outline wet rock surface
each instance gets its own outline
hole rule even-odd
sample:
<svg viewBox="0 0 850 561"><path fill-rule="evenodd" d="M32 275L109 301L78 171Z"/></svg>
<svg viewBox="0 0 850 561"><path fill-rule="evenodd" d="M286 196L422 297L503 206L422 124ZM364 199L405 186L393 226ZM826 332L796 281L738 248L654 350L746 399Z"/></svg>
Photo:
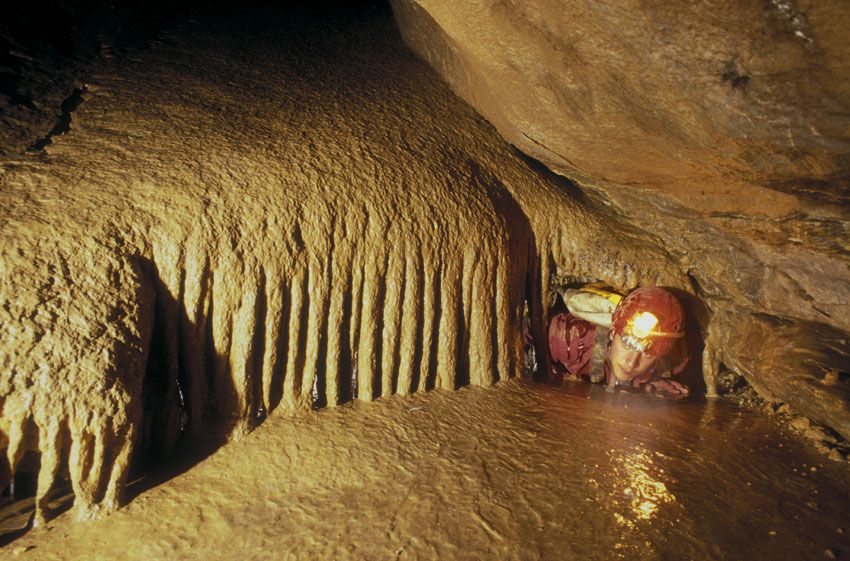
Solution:
<svg viewBox="0 0 850 561"><path fill-rule="evenodd" d="M2 225L2 355L0 432L13 472L28 449L43 454L37 501L43 524L51 482L70 467L77 517L91 517L116 508L132 454L168 454L179 437L201 437L214 423L225 436L244 434L275 409L295 410L427 389L489 384L519 372L520 316L526 298L532 305L536 333L542 333L542 302L551 254L583 275L617 264L617 242L637 253L638 233L623 220L603 216L603 203L526 161L403 47L387 10L334 20L265 9L235 9L161 32L159 42L136 56L92 67L68 131L51 139L38 154L22 153L2 161ZM641 265L611 272L621 285L648 282L685 285L662 251L641 250Z"/></svg>
<svg viewBox="0 0 850 561"><path fill-rule="evenodd" d="M26 154L3 161L2 220L2 353L0 433L13 471L28 448L42 451L39 522L50 485L59 473L69 468L79 518L116 508L134 446L151 453L168 453L181 433L198 435L209 430L211 420L224 420L226 434L244 434L275 408L294 409L434 388L488 383L514 375L522 341L516 336L532 246L531 229L507 191L492 178L508 157L515 176L525 169L493 133L402 50L387 13L365 14L360 25L306 18L282 35L277 24L290 14L248 10L187 25L135 59L93 68L69 131L46 144L38 157ZM465 152L469 133L462 126L441 132L427 125L434 113L442 123L465 122L485 141L478 157ZM366 56L384 52L402 87L386 92L386 71ZM343 66L331 55L350 56Z"/></svg>
<svg viewBox="0 0 850 561"><path fill-rule="evenodd" d="M555 169L637 188L648 187L668 193L687 208L777 218L817 202L839 206L847 203L848 140L847 125L850 106L850 66L847 43L848 14L841 0L814 3L776 0L747 3L722 0L670 5L665 3L535 0L528 2L472 1L459 6L445 0L397 0L392 3L405 39L514 144Z"/></svg>
<svg viewBox="0 0 850 561"><path fill-rule="evenodd" d="M557 388L513 380L488 388L437 391L271 418L240 442L232 443L187 472L147 492L107 519L77 525L66 515L51 522L49 528L31 532L1 551L11 558L28 560L263 559L662 559L821 559L825 550L850 552L850 535L845 531L849 484L846 464L831 462L768 416L725 404L671 403L641 395L607 394L599 387L576 383Z"/></svg>
<svg viewBox="0 0 850 561"><path fill-rule="evenodd" d="M840 2L803 3L789 2L702 2L674 6L641 2L468 2L460 6L439 0L394 0L391 5L406 42L514 145L603 200L608 214L622 217L633 226L643 251L661 253L702 305L692 308L707 348L703 369L711 374L722 364L743 374L765 399L789 403L808 416L849 436L848 329L850 284L847 191L850 106L846 13ZM613 259L600 252L592 278L630 289L611 272L642 265L622 240ZM551 255L557 274L575 275L573 263ZM838 372L833 383L823 383L827 372Z"/></svg>
<svg viewBox="0 0 850 561"><path fill-rule="evenodd" d="M41 451L37 522L47 523L51 485L67 471L76 499L74 517L94 517L118 505L132 455L168 454L182 438L241 436L276 411L292 411L433 389L489 384L512 377L520 370L520 317L527 298L539 344L549 279L560 275L603 280L621 288L660 283L681 290L692 315L696 358L705 338L707 366L719 361L745 374L762 396L787 402L816 421L848 435L846 363L846 264L839 251L846 222L827 211L793 220L715 214L695 220L693 210L660 198L649 203L642 188L596 182L574 184L507 145L499 134L405 49L386 10L334 19L265 9L235 9L184 21L157 34L157 41L127 57L88 63L78 98L65 97L71 118L36 151L9 150L0 167L0 296L0 397L0 442L15 467L28 449ZM808 240L797 254L785 237L790 230ZM344 516L366 506L355 495ZM398 446L375 453L404 454Z"/></svg>

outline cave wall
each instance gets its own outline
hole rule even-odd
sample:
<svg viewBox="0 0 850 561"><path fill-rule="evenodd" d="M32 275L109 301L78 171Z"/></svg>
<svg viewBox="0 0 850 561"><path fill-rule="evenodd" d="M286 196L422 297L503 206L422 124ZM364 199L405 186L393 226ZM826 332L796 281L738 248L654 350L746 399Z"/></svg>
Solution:
<svg viewBox="0 0 850 561"><path fill-rule="evenodd" d="M394 13L406 41L515 145L556 169L621 184L651 187L694 209L779 217L808 207L796 194L827 204L846 202L850 145L846 129L850 92L850 50L846 43L850 17L843 2L750 1L652 2L600 2L541 0L526 2L479 0L458 5L440 0L393 0Z"/></svg>
<svg viewBox="0 0 850 561"><path fill-rule="evenodd" d="M745 373L764 395L786 401L848 436L846 382L847 281L845 216L821 194L786 216L797 195L772 191L782 204L748 215L738 207L698 208L671 182L619 182L588 169L562 167L546 148L511 137L507 121L486 110L505 96L478 83L485 71L419 4L396 2L393 7L404 37L477 112L457 98L433 72L404 48L387 15L379 11L343 22L330 18L319 35L300 13L285 26L246 27L237 13L185 22L128 56L100 58L75 75L79 99L59 117L68 126L34 151L22 139L43 127L41 117L24 123L0 155L0 299L0 440L14 466L27 448L41 451L37 520L43 520L45 497L56 476L69 468L80 518L116 508L133 454L155 450L167 453L181 435L191 439L216 430L238 438L268 414L429 389L491 384L520 371L520 313L528 298L542 367L546 371L543 318L550 279L565 275L604 280L623 289L653 283L677 288L710 308L693 308L707 341L706 365L722 362ZM774 340L792 345L792 361L778 351Z"/></svg>
<svg viewBox="0 0 850 561"><path fill-rule="evenodd" d="M538 343L543 340L542 302L553 256L576 272L612 278L624 285L651 282L687 286L660 250L624 258L641 234L620 218L601 220L603 205L516 152L403 47L388 14L377 12L358 20L323 24L330 30L317 39L312 21L290 17L286 34L273 24L247 33L237 14L194 23L128 58L89 67L78 105L67 116L68 128L34 153L18 152L4 158L0 170L0 296L0 363L0 444L14 469L27 449L41 452L36 522L43 522L50 485L66 470L74 488L77 517L91 517L117 508L133 454L167 453L181 436L190 440L215 432L238 438L269 414L429 389L491 384L519 373L522 338L519 316L530 298ZM613 240L632 240L619 250Z"/></svg>
<svg viewBox="0 0 850 561"><path fill-rule="evenodd" d="M706 343L704 369L709 383L720 365L741 371L767 399L787 402L811 417L850 436L848 389L850 294L848 189L850 133L850 82L847 13L840 2L708 2L686 3L553 1L452 3L439 0L392 0L394 15L406 43L512 144L603 202L598 219L604 223L617 217L633 228L631 239L614 235L595 256L594 276L627 290L636 284L611 276L611 269L632 268L644 262L640 254L664 256L665 264L652 263L675 287L687 278L684 288L707 306L700 318ZM540 253L561 275L574 273L575 264L556 253ZM575 231L546 227L555 244L570 243ZM614 253L617 266L609 267L605 256ZM530 216L546 211L525 207Z"/></svg>

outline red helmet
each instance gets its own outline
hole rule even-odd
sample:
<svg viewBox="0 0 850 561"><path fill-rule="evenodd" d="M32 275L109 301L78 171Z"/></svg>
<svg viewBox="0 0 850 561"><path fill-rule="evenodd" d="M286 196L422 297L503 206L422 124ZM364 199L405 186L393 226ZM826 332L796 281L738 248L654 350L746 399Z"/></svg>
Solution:
<svg viewBox="0 0 850 561"><path fill-rule="evenodd" d="M668 354L676 340L684 336L684 310L678 299L665 289L658 287L646 287L634 290L620 302L613 313L612 323L615 333L622 336L627 345L647 354L658 356Z"/></svg>

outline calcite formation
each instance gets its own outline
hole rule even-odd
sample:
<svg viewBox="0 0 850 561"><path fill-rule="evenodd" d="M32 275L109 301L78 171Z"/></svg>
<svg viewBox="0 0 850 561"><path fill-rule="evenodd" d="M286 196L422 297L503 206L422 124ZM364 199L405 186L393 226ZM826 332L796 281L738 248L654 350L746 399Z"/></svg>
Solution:
<svg viewBox="0 0 850 561"><path fill-rule="evenodd" d="M755 222L728 213L694 219L696 211L615 183L575 184L517 151L403 46L386 14L376 12L351 27L329 19L320 29L297 16L248 20L237 14L192 21L131 56L96 63L87 69L67 130L33 152L4 157L0 171L0 342L0 439L14 468L27 448L41 451L37 518L43 517L51 483L66 470L75 490L77 515L83 518L116 508L133 455L168 452L180 436L188 439L213 432L237 438L272 413L431 389L490 384L519 372L522 346L521 314L528 305L542 370L548 370L542 334L546 299L553 277L600 279L624 289L647 283L677 288L687 298L697 336L706 335L708 380L719 363L738 368L808 414L849 434L845 383L840 375L813 389L819 399L790 395L786 378L824 370L803 351L783 370L770 370L787 356L765 352L766 364L752 364L746 347L775 340L777 329L757 329L757 318L780 321L792 335L803 322L830 327L835 342L847 331L847 275L840 235L825 236L823 251L813 247L826 229L842 232L846 222L831 215ZM399 2L394 9L406 37L437 68L465 68L420 7ZM796 256L788 251L789 228L805 239ZM425 34L414 42L411 25Z"/></svg>
<svg viewBox="0 0 850 561"><path fill-rule="evenodd" d="M0 430L13 470L27 448L43 455L38 494L39 518L54 477L69 468L80 518L115 508L133 451L167 452L182 432L189 437L214 430L239 436L274 409L289 410L428 389L490 384L520 371L522 309L530 301L538 336L542 328L542 296L552 254L579 274L595 274L601 263L622 285L642 282L687 283L669 273L663 253L648 251L637 268L621 267L617 239L636 249L640 234L618 219L602 221L599 202L588 200L541 169L534 170L402 47L384 19L381 40L348 28L320 39L281 35L273 27L257 29L246 39L238 21L197 26L134 59L93 69L68 133L54 137L39 155L6 159L2 171L2 357ZM321 56L305 56L306 44L322 53L353 49L346 77ZM233 45L254 56L250 66L230 51Z"/></svg>

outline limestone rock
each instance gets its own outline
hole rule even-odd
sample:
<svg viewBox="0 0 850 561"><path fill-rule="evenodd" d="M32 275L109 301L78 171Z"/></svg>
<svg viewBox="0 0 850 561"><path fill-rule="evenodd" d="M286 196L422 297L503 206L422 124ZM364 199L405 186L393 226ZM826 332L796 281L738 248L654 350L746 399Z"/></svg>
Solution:
<svg viewBox="0 0 850 561"><path fill-rule="evenodd" d="M610 174L597 173L599 161L575 155L578 167L528 148L550 141L528 128L532 141L516 142L503 120L490 116L476 97L493 95L487 87L455 88L496 124L503 135L559 172L575 170L575 184L507 145L498 133L404 48L385 14L363 16L358 27L285 18L268 18L262 26L235 13L188 23L131 57L90 63L66 132L30 154L9 148L0 163L0 437L13 464L27 447L42 451L38 515L53 479L68 466L81 518L115 508L132 454L168 450L181 434L189 438L215 430L238 437L269 413L431 389L492 384L521 370L521 314L527 303L543 371L547 370L542 313L550 279L561 275L604 280L624 290L644 283L671 286L687 297L696 338L706 337L708 364L723 362L744 374L762 394L783 400L818 422L850 435L846 380L823 372L846 372L847 286L846 217L829 200L793 219L799 199L788 193L767 205L762 190L738 176L733 199L745 198L759 213L745 214L727 198L716 208L701 207L666 184L711 142L678 152L671 129L648 127L653 134L671 134L640 155L568 130L598 159L611 159ZM396 12L406 37L445 75L467 70L461 42L448 43L418 5L397 3ZM842 147L829 125L816 130L832 144L818 164L823 176L836 173ZM720 167L706 165L695 171L695 186L711 190ZM629 184L627 170L642 174L649 164L659 169L650 182ZM818 141L812 133L794 139L814 154ZM803 164L781 156L776 169L792 171ZM725 131L702 130L697 138L722 139ZM424 35L421 42L411 40L412 21ZM638 147L643 136L630 133L629 143ZM674 159L666 168L656 163L662 156ZM649 198L654 188L671 196Z"/></svg>
<svg viewBox="0 0 850 561"><path fill-rule="evenodd" d="M668 276L688 279L687 288L705 307L695 306L705 344L704 367L709 396L721 363L740 371L768 399L790 402L796 410L849 436L850 382L838 373L850 371L850 260L847 180L850 168L850 65L848 12L840 2L698 2L689 4L532 0L527 2L392 0L393 12L407 44L517 147L604 201L603 215L623 217L633 228L633 239L618 237L616 262L627 269L641 263L640 251L667 256ZM554 268L571 275L574 263L550 253ZM595 279L610 280L604 257L598 255Z"/></svg>
<svg viewBox="0 0 850 561"><path fill-rule="evenodd" d="M532 0L523 2L420 0L392 0L394 12L406 41L513 144L559 171L639 188L650 187L668 194L690 209L780 218L809 205L793 195L836 205L846 204L850 140L847 129L850 106L850 50L847 40L850 16L841 0L813 3L792 1L743 3L727 0L672 4L668 3Z"/></svg>
<svg viewBox="0 0 850 561"><path fill-rule="evenodd" d="M266 413L430 389L491 384L520 372L521 314L527 300L535 310L535 332L542 341L542 298L552 256L580 274L605 275L627 285L648 280L683 285L662 251L645 252L639 265L624 267L615 239L637 248L638 233L622 220L601 220L600 203L584 197L544 170L534 169L403 47L385 15L361 28L335 27L317 41L313 31L299 37L299 21L289 20L294 35L282 37L275 23L244 33L245 21L224 17L193 25L131 60L92 67L69 131L39 151L2 160L0 265L2 345L0 349L0 430L13 465L26 447L41 450L43 460L38 493L39 517L52 481L68 465L80 518L116 507L132 453L168 451L181 433L190 438L220 427L233 437L251 429ZM349 65L332 64L325 53L346 53ZM250 66L230 50L253 54Z"/></svg>

